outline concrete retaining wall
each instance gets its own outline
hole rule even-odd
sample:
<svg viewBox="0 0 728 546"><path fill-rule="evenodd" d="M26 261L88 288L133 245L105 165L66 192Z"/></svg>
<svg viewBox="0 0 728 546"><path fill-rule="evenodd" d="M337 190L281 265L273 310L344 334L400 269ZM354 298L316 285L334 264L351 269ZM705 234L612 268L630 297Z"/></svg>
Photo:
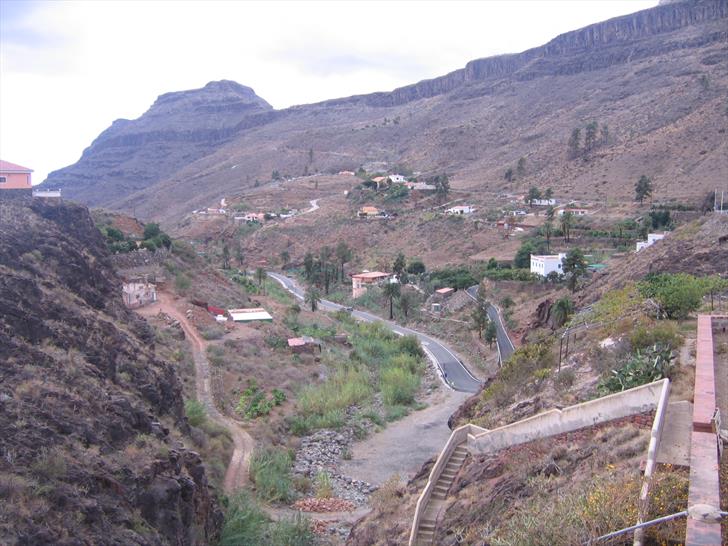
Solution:
<svg viewBox="0 0 728 546"><path fill-rule="evenodd" d="M652 410L657 407L664 390L669 388L669 380L665 379L560 410L558 409L550 410L527 419L477 435L472 443L473 450L482 453L494 452L507 447L571 431L627 416Z"/></svg>

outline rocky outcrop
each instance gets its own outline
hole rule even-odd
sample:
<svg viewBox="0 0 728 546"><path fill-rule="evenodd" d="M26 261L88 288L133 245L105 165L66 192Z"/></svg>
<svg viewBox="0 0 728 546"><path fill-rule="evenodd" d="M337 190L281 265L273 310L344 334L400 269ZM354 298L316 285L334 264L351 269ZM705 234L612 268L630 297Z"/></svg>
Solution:
<svg viewBox="0 0 728 546"><path fill-rule="evenodd" d="M190 545L216 542L222 517L199 455L183 447L188 426L184 415L181 386L173 367L154 356L154 335L146 323L124 308L120 296L121 283L111 268L103 240L84 207L64 204L51 204L29 200L25 202L0 202L0 428L0 544L163 544Z"/></svg>
<svg viewBox="0 0 728 546"><path fill-rule="evenodd" d="M104 204L150 185L173 173L181 167L206 155L243 130L268 122L275 117L272 107L250 88L231 81L223 80L209 83L200 89L162 94L146 113L136 120L118 119L95 139L76 164L50 173L44 185L63 189L65 197L88 203Z"/></svg>

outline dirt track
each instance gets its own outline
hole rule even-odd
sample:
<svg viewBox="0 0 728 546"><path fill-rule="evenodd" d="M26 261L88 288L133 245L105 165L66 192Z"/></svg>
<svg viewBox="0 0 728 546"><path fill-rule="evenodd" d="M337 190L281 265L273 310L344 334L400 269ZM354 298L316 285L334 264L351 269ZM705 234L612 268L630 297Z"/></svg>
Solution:
<svg viewBox="0 0 728 546"><path fill-rule="evenodd" d="M158 292L158 303L138 310L142 316L154 316L161 311L179 321L192 348L195 366L197 398L205 407L210 418L228 430L234 440L234 450L226 472L223 487L226 494L231 494L248 483L250 458L256 443L251 435L235 421L221 414L214 405L211 391L209 365L205 352L207 344L187 318L185 314L175 306L173 297L166 293ZM368 507L363 507L351 512L305 513L312 519L322 521L339 521L354 522L371 511ZM299 511L284 507L263 506L267 513L274 520L285 519L293 516Z"/></svg>
<svg viewBox="0 0 728 546"><path fill-rule="evenodd" d="M197 398L205 407L209 417L229 430L234 442L234 451L227 469L224 481L224 489L226 493L230 494L247 483L250 458L255 444L253 438L235 421L221 414L217 409L214 403L211 392L209 363L205 354L207 343L197 332L195 327L190 323L184 313L175 307L173 297L166 293L158 293L159 301L154 305L146 307L140 310L140 314L147 315L154 315L162 311L180 322L192 349L195 366Z"/></svg>

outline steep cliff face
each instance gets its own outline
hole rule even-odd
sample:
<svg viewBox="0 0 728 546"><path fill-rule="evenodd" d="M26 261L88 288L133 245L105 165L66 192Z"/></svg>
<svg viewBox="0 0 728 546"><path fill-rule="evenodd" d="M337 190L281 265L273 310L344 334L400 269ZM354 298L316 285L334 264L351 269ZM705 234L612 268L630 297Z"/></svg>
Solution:
<svg viewBox="0 0 728 546"><path fill-rule="evenodd" d="M46 185L62 188L68 197L88 203L105 204L148 186L176 171L180 166L191 162L211 152L242 130L270 120L273 108L250 88L231 81L208 82L202 89L168 93L160 96L146 113L136 120L118 119L95 139L76 164L50 173Z"/></svg>
<svg viewBox="0 0 728 546"><path fill-rule="evenodd" d="M179 382L172 366L154 357L153 334L144 321L122 307L120 282L111 269L103 241L85 208L73 205L50 205L37 202L0 203L0 421L0 544L207 544L216 541L222 517L198 455L184 448L186 425Z"/></svg>
<svg viewBox="0 0 728 546"><path fill-rule="evenodd" d="M721 0L702 0L693 2L677 2L613 19L560 35L543 46L537 47L518 54L504 55L474 60L462 68L442 77L427 80L386 93L378 93L342 99L342 102L360 101L371 106L393 106L449 92L469 83L495 78L510 77L517 80L527 80L542 76L571 74L579 72L602 69L612 65L638 59L655 53L655 48L639 42L643 39L671 32L685 27L728 17L728 2ZM715 41L728 36L728 31L724 27L701 37L702 41ZM676 44L672 47L685 47L698 45L692 40L690 43ZM578 55L578 62L564 62L574 55ZM335 100L328 103L335 104L339 101Z"/></svg>

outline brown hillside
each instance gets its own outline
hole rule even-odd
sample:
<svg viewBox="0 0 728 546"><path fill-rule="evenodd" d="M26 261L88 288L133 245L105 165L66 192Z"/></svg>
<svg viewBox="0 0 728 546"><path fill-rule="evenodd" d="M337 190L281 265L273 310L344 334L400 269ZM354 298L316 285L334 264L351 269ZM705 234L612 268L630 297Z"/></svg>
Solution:
<svg viewBox="0 0 728 546"><path fill-rule="evenodd" d="M453 175L453 187L492 192L519 191L531 185L552 187L564 197L587 197L608 204L631 199L635 179L643 173L653 177L658 198L697 199L728 178L725 96L728 89L728 57L726 49L728 2L721 0L667 4L567 33L538 48L518 54L478 60L449 75L393 91L256 114L239 123L225 139L207 144L209 152L185 156L163 173L150 174L156 155L147 135L156 133L149 113L128 125L139 128L138 137L123 142L117 154L137 158L119 171L119 159L94 163L94 145L85 153L83 162L50 175L48 184L62 183L72 198L132 211L141 217L176 223L185 212L249 190L257 182L267 184L273 170L290 175L351 169L372 161L406 165L414 171L433 172L446 171ZM583 127L592 120L608 125L609 137L585 157L569 159L566 145L573 127ZM503 172L521 157L526 157L526 175L512 183L503 181ZM137 186L121 183L139 174Z"/></svg>
<svg viewBox="0 0 728 546"><path fill-rule="evenodd" d="M184 415L181 387L174 367L154 356L154 331L121 304L121 282L111 269L105 245L87 210L81 206L0 201L0 444L0 544L62 545L79 544L193 545L216 542L223 515L208 482L200 456L184 447L185 434L190 430Z"/></svg>

